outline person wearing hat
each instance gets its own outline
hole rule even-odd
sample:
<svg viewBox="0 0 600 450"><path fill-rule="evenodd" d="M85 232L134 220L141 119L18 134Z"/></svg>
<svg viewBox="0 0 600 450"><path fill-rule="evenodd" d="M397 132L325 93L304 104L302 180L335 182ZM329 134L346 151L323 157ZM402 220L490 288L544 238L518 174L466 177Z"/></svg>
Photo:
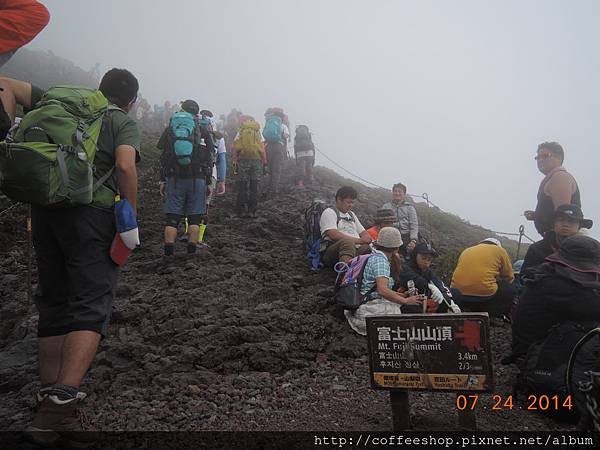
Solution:
<svg viewBox="0 0 600 450"><path fill-rule="evenodd" d="M563 167L564 157L564 149L558 142L544 142L538 145L536 159L538 170L545 175L539 186L537 197L537 203L535 211L528 210L524 212L525 219L534 221L535 229L543 236L552 229L554 213L559 206L565 204L574 204L581 207L580 192L575 178Z"/></svg>
<svg viewBox="0 0 600 450"><path fill-rule="evenodd" d="M193 100L189 99L181 103L181 111L189 114L176 113L171 120L171 124L165 128L157 144L157 148L161 149L159 192L162 198L166 197L164 209L166 220L164 235L164 249L165 263L173 258L178 225L187 216L189 226L188 233L187 253L191 255L196 253L201 223L206 212L207 179L210 180L212 165L212 151L214 144L212 135L208 129L199 124L198 117L200 110L198 103ZM176 137L174 133L175 121L179 114L185 120L190 120L189 115L193 115L194 123L194 129L190 137L185 139ZM191 141L193 146L189 157L185 162L176 152L176 144L183 141ZM204 140L204 146L199 145Z"/></svg>
<svg viewBox="0 0 600 450"><path fill-rule="evenodd" d="M513 287L514 275L510 258L506 250L502 248L500 241L495 238L486 238L477 244L464 250L461 254L452 277L451 287L459 290L462 295L454 295L454 299L461 309L476 312L487 312L491 315L500 317L509 313L517 290Z"/></svg>
<svg viewBox="0 0 600 450"><path fill-rule="evenodd" d="M549 231L545 234L543 239L531 245L528 249L521 267L521 272L530 267L542 264L547 256L558 251L562 242L567 238L577 234L581 228L590 229L593 225L592 220L585 218L580 207L573 204L566 204L558 207L554 213L553 222L553 229Z"/></svg>
<svg viewBox="0 0 600 450"><path fill-rule="evenodd" d="M365 302L357 310L344 312L349 324L353 330L362 335L366 335L366 317L373 315L391 315L402 314L402 305L421 305L424 300L422 295L410 296L393 291L394 281L392 274L392 267L402 263L399 254L399 250L402 244L400 231L393 227L386 227L381 229L377 240L374 244L375 249L365 265L361 288L361 294L366 295Z"/></svg>
<svg viewBox="0 0 600 450"><path fill-rule="evenodd" d="M398 285L405 291L409 291L409 282L412 281L418 292L425 295L427 299L427 312L436 312L440 313L451 312L460 312L458 306L454 303L451 291L435 273L431 270L431 266L435 258L439 256L438 252L427 242L423 242L416 245L407 262L404 266L398 278Z"/></svg>
<svg viewBox="0 0 600 450"><path fill-rule="evenodd" d="M381 208L377 210L377 211L373 226L367 230L374 242L378 239L379 232L382 228L387 227L393 226L396 219L394 212L390 209L385 209Z"/></svg>
<svg viewBox="0 0 600 450"><path fill-rule="evenodd" d="M558 323L572 321L581 323L600 321L600 242L588 236L577 234L564 240L557 252L548 256L543 264L529 268L522 273L522 279L525 287L513 316L512 331L512 347L513 357L518 361L525 356L530 345L546 337L549 329Z"/></svg>

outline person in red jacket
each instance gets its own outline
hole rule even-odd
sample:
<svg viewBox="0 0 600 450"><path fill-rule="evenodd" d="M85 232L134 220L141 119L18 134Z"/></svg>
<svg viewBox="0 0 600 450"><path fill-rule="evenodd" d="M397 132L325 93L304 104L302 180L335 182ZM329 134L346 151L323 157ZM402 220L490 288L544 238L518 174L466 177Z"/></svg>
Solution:
<svg viewBox="0 0 600 450"><path fill-rule="evenodd" d="M50 18L50 14L44 5L35 0L0 0L0 66L2 66L14 53L18 49L28 43L43 30L48 23Z"/></svg>

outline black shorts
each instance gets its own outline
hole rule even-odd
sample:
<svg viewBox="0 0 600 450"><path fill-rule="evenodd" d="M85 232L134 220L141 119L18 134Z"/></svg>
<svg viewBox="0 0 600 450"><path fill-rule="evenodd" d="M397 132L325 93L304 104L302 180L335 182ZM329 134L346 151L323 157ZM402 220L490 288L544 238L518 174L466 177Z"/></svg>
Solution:
<svg viewBox="0 0 600 450"><path fill-rule="evenodd" d="M39 312L38 337L59 336L73 331L90 330L106 336L116 284L118 271L109 254L111 244L116 232L114 211L85 206L66 209L53 210L32 206L33 241L38 265L39 284L34 299Z"/></svg>

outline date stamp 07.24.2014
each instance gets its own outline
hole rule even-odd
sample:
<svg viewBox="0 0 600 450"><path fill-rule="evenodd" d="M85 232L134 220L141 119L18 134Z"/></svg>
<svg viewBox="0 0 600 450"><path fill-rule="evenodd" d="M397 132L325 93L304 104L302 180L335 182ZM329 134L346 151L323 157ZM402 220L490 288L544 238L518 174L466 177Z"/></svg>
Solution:
<svg viewBox="0 0 600 450"><path fill-rule="evenodd" d="M523 410L534 411L554 411L565 410L572 411L573 405L571 395L564 397L553 395L554 396L532 394L528 395L526 401L518 401L511 395L505 395L493 394L490 396L478 394L461 394L456 396L456 408L460 411L472 410L473 411L479 409L495 411Z"/></svg>

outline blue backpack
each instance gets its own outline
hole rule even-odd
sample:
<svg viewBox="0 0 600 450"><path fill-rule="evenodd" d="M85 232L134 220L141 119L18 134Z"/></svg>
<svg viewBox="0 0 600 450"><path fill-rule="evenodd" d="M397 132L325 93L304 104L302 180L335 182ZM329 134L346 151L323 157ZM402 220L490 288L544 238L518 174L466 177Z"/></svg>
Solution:
<svg viewBox="0 0 600 450"><path fill-rule="evenodd" d="M185 111L176 112L172 117L170 125L174 140L174 150L178 164L182 166L187 166L191 164L195 141L195 134L196 122L193 115Z"/></svg>
<svg viewBox="0 0 600 450"><path fill-rule="evenodd" d="M266 117L266 121L265 126L262 133L267 143L283 143L282 138L282 130L281 132L283 122L281 117L274 115Z"/></svg>

